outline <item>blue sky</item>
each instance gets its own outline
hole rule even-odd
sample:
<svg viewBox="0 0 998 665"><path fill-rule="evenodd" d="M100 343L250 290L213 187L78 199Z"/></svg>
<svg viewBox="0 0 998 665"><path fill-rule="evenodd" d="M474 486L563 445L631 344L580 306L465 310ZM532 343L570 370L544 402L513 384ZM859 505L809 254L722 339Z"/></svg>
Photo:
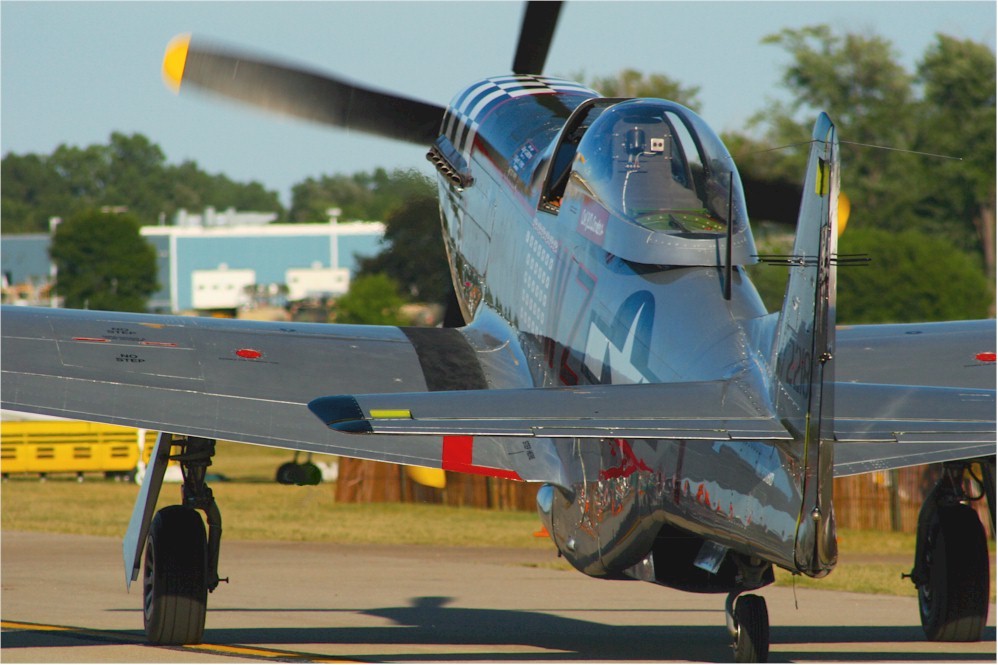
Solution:
<svg viewBox="0 0 998 665"><path fill-rule="evenodd" d="M166 44L178 33L190 32L300 62L382 88L444 104L463 86L479 78L508 72L524 5L508 1L478 2L22 2L0 1L0 153L49 153L61 143L80 146L106 142L111 132L142 133L161 146L171 164L192 158L208 172L221 172L238 181L256 180L277 191L287 204L291 185L307 177L385 167L430 170L421 148L274 117L199 94L174 95L161 83L160 64ZM699 85L702 116L718 130L734 129L781 92L777 89L787 57L780 48L759 43L762 38L782 28L827 23L837 32L869 32L891 39L902 63L911 70L938 31L995 46L996 2L579 2L566 2L545 72L555 75L610 75L626 67L664 73L686 85Z"/></svg>

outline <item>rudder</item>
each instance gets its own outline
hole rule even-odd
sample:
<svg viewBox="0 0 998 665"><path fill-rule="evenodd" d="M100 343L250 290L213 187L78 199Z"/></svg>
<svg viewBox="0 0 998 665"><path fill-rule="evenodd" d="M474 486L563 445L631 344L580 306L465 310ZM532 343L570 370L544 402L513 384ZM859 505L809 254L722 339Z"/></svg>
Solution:
<svg viewBox="0 0 998 665"><path fill-rule="evenodd" d="M832 507L833 459L832 455L833 373L839 180L839 156L836 127L823 112L815 122L793 252L788 258L789 276L783 306L778 319L773 351L773 402L778 418L796 436L803 465L803 501L798 522L795 558L802 571L819 576L831 570L837 558Z"/></svg>

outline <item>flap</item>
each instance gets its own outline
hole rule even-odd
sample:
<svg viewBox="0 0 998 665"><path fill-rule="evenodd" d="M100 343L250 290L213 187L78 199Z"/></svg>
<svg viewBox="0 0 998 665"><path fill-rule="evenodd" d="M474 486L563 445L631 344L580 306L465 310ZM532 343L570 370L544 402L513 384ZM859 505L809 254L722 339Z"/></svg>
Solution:
<svg viewBox="0 0 998 665"><path fill-rule="evenodd" d="M836 385L835 400L835 477L995 454L996 441L995 410L995 390L841 383Z"/></svg>
<svg viewBox="0 0 998 665"><path fill-rule="evenodd" d="M757 406L758 401L749 396L736 381L704 382L471 391L321 397L311 402L308 407L330 428L347 433L463 435L485 435L502 437L601 438L786 440L791 436L774 417Z"/></svg>

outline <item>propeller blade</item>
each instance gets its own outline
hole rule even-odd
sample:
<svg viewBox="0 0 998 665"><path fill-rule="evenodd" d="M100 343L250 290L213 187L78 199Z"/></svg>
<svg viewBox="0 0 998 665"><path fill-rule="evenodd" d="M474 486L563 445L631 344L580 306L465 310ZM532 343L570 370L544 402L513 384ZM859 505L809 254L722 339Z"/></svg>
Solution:
<svg viewBox="0 0 998 665"><path fill-rule="evenodd" d="M167 48L163 68L165 80L176 91L191 86L279 113L334 126L366 132L383 137L425 145L429 145L438 137L445 107L367 88L324 74L264 60L218 46L192 42L190 35L181 35L173 40Z"/></svg>
<svg viewBox="0 0 998 665"><path fill-rule="evenodd" d="M538 74L542 73L551 42L553 38L562 2L533 1L527 3L521 28L520 36L512 68L514 74Z"/></svg>

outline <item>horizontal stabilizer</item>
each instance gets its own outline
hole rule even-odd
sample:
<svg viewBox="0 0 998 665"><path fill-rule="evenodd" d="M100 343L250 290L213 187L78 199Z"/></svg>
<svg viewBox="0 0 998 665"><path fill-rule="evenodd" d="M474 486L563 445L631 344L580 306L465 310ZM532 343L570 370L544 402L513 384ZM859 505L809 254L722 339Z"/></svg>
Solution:
<svg viewBox="0 0 998 665"><path fill-rule="evenodd" d="M603 438L777 440L790 439L789 434L777 420L757 407L757 402L734 381L590 386L585 387L458 391L322 397L311 402L308 407L332 429L348 433L462 435L510 437Z"/></svg>

